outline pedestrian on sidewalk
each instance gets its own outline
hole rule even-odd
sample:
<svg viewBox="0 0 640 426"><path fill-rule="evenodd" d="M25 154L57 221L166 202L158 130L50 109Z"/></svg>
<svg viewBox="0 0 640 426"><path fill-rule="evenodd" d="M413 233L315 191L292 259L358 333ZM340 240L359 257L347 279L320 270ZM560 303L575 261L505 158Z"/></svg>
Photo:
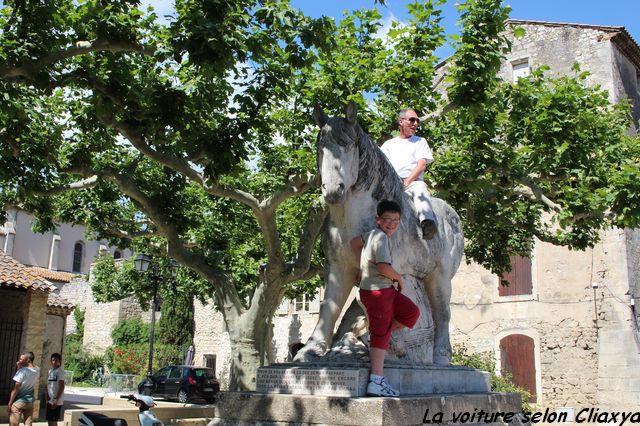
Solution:
<svg viewBox="0 0 640 426"><path fill-rule="evenodd" d="M34 366L33 363L35 356L33 352L23 352L19 357L16 365L18 369L13 378L15 383L10 395L9 401L7 407L7 412L9 416L9 422L10 426L18 426L22 416L25 426L31 426L33 421L33 407L35 398L34 393L35 388L39 375L39 368Z"/></svg>

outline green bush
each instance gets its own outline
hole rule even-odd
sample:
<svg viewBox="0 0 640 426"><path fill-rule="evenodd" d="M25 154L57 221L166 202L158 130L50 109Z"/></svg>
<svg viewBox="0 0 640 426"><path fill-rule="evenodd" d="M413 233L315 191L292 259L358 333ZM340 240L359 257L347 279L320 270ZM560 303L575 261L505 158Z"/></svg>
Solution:
<svg viewBox="0 0 640 426"><path fill-rule="evenodd" d="M150 333L150 325L142 322L142 320L138 318L132 318L119 321L112 331L111 334L114 346L124 346L148 342Z"/></svg>
<svg viewBox="0 0 640 426"><path fill-rule="evenodd" d="M139 318L121 320L114 328L112 332L113 344L106 352L106 361L111 373L146 375L148 366L150 325L142 322ZM186 348L181 346L159 343L158 337L162 329L156 323L155 330L153 372L168 364L182 363Z"/></svg>
<svg viewBox="0 0 640 426"><path fill-rule="evenodd" d="M465 345L454 345L452 353L451 363L455 365L462 365L485 371L490 373L491 391L498 392L517 393L521 395L522 401L522 407L523 411L531 412L531 407L528 402L532 395L525 389L516 385L512 381L512 375L506 371L502 371L500 376L496 374L496 370L495 357L493 352L470 353Z"/></svg>
<svg viewBox="0 0 640 426"><path fill-rule="evenodd" d="M144 377L147 374L149 349L148 343L139 343L122 346L113 346L108 349L106 353L106 361L109 368L112 373L123 374L136 374ZM180 364L183 362L184 352L178 347L155 342L154 349L153 372L169 364Z"/></svg>
<svg viewBox="0 0 640 426"><path fill-rule="evenodd" d="M91 382L96 371L104 368L104 357L90 354L82 348L82 340L71 334L66 340L65 345L65 353L64 358L65 370L70 370L74 372L74 382Z"/></svg>

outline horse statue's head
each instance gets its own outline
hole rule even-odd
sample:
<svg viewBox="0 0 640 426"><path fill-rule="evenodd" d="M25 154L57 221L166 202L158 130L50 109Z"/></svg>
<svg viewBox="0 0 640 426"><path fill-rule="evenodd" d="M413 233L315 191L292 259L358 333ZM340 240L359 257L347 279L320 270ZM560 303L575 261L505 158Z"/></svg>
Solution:
<svg viewBox="0 0 640 426"><path fill-rule="evenodd" d="M317 152L318 166L321 176L321 190L326 202L330 204L339 204L343 203L350 190L359 191L370 191L372 198L379 201L385 199L393 199L402 205L403 187L402 182L376 144L366 133L357 122L357 105L351 100L345 108L345 118L339 117L328 117L320 106L316 106L313 113L314 120L320 129L317 140Z"/></svg>
<svg viewBox="0 0 640 426"><path fill-rule="evenodd" d="M357 123L357 106L352 100L345 108L346 118L336 117L329 118L318 104L314 109L313 117L316 124L320 129L317 140L317 152L318 166L321 176L321 186L322 194L327 203L332 204L342 203L347 192L356 182L358 177L359 159L358 147L359 127Z"/></svg>

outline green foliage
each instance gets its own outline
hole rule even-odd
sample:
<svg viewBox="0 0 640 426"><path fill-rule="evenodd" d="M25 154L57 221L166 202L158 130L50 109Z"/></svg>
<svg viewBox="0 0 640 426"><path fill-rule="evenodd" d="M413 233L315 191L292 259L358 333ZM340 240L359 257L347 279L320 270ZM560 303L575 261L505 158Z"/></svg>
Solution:
<svg viewBox="0 0 640 426"><path fill-rule="evenodd" d="M84 323L86 311L82 310L76 306L73 311L73 315L76 325L76 329L72 336L77 336L81 340L84 334Z"/></svg>
<svg viewBox="0 0 640 426"><path fill-rule="evenodd" d="M112 374L133 374L142 376L146 376L148 365L149 347L148 343L138 343L120 346L112 346L106 351L105 360ZM169 364L182 364L185 356L185 352L179 348L172 345L155 342L154 347L153 372Z"/></svg>
<svg viewBox="0 0 640 426"><path fill-rule="evenodd" d="M113 344L106 350L105 361L111 372L118 374L129 374L146 375L148 366L149 347L150 325L137 318L120 320L112 331ZM188 345L191 341L191 335L179 330L175 327L168 332L164 330L166 324L156 324L154 331L155 335L154 346L154 371L168 364L177 363L182 363ZM187 335L188 343L177 341ZM162 318L172 315L163 310ZM171 333L176 333L175 338L171 339ZM193 315L192 307L189 315ZM173 325L172 321L167 323Z"/></svg>
<svg viewBox="0 0 640 426"><path fill-rule="evenodd" d="M583 249L592 245L598 240L598 231L612 225L621 226L637 223L638 216L609 215L614 199L619 199L620 213L634 211L636 196L628 190L634 186L626 179L640 171L629 168L629 160L639 158L639 140L624 135L630 123L628 110L624 104L611 106L606 91L586 84L587 72L558 78L546 78L544 66L516 84L497 84L482 110L472 107L458 108L439 121L433 131L439 160L430 171L437 182L437 192L454 206L462 216L465 227L466 255L496 272L509 270L508 256L515 253L528 256L536 238L576 249Z"/></svg>
<svg viewBox="0 0 640 426"><path fill-rule="evenodd" d="M496 374L495 354L492 352L470 353L467 347L463 345L453 345L451 364L456 365L462 365L488 372L490 375L491 391L496 392L519 393L522 399L522 407L524 411L532 411L529 402L531 396L529 392L523 388L516 386L512 381L512 377L510 373L506 371L502 371L500 375Z"/></svg>
<svg viewBox="0 0 640 426"><path fill-rule="evenodd" d="M459 6L462 25L461 37L454 37L456 51L452 59L453 64L450 69L451 75L449 79L451 85L448 90L449 99L454 103L461 106L471 106L480 107L482 103L486 101L491 91L495 86L496 78L504 53L510 48L505 25L510 10L508 6L502 7L502 0L468 0Z"/></svg>
<svg viewBox="0 0 640 426"><path fill-rule="evenodd" d="M124 346L139 343L148 343L150 330L150 325L137 318L132 318L119 321L113 329L110 336L112 337L114 346Z"/></svg>
<svg viewBox="0 0 640 426"><path fill-rule="evenodd" d="M64 362L65 369L75 372L73 374L74 382L90 382L92 379L96 371L103 368L105 361L102 356L92 355L83 349L81 339L67 337L65 341Z"/></svg>
<svg viewBox="0 0 640 426"><path fill-rule="evenodd" d="M142 343L119 346L113 346L107 349L105 356L107 364L111 372L115 374L133 374L142 376L146 375L148 363L149 345Z"/></svg>
<svg viewBox="0 0 640 426"><path fill-rule="evenodd" d="M159 342L175 347L180 352L185 353L187 349L193 340L194 324L194 315L193 296L184 292L177 291L168 293L163 302L162 307L162 314L159 321L159 325L158 338Z"/></svg>
<svg viewBox="0 0 640 426"><path fill-rule="evenodd" d="M420 115L443 108L442 117L421 130L431 141L438 160L429 168L436 192L461 213L465 228L467 260L475 260L497 273L509 269L509 254L528 254L535 238L578 249L595 244L599 231L610 226L636 227L640 216L639 140L624 135L630 119L627 106L611 106L605 93L588 85L585 74L576 69L576 77L551 79L541 69L516 84L501 82L495 76L507 45L505 21L509 10L498 0L468 0L461 5L461 37L454 39L458 51L449 62L448 106L435 88L437 59L433 51L445 42L440 8L444 0L410 3L408 24L393 23L386 38L380 38L380 12L365 9L348 12L339 22L327 17L311 19L284 0L177 0L175 17L162 22L152 10L140 11L136 1L57 0L49 2L8 1L0 11L0 200L34 212L36 230L48 230L60 223L84 224L91 237L153 256L155 274L137 275L130 260L117 267L112 258L100 258L95 270L94 293L100 302L133 295L146 307L156 291L160 299L170 300L172 292L215 301L230 323L244 315L253 316L251 330L230 330L238 341L262 336L283 295L312 294L324 260L316 240L323 217L315 181L308 176L316 171L312 106L319 102L334 115L351 99L360 105L359 120L375 140L385 140L396 128L396 114L401 107L413 106ZM174 258L184 264L175 280L169 278L167 259ZM187 332L175 341L187 342ZM265 347L255 352L267 358Z"/></svg>

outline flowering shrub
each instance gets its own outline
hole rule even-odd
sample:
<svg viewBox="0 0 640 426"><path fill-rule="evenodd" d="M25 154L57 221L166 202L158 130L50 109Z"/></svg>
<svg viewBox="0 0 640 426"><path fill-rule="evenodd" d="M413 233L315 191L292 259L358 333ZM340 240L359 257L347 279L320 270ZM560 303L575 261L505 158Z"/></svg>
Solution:
<svg viewBox="0 0 640 426"><path fill-rule="evenodd" d="M111 373L124 374L146 374L148 359L148 344L145 345L140 343L123 346L117 346L109 348L107 352L107 358Z"/></svg>
<svg viewBox="0 0 640 426"><path fill-rule="evenodd" d="M122 374L135 374L143 376L147 374L149 349L148 343L140 343L122 346L113 346L108 349L106 356L111 373ZM185 352L181 348L170 345L154 343L154 350L153 371L170 364L182 364L184 359Z"/></svg>

